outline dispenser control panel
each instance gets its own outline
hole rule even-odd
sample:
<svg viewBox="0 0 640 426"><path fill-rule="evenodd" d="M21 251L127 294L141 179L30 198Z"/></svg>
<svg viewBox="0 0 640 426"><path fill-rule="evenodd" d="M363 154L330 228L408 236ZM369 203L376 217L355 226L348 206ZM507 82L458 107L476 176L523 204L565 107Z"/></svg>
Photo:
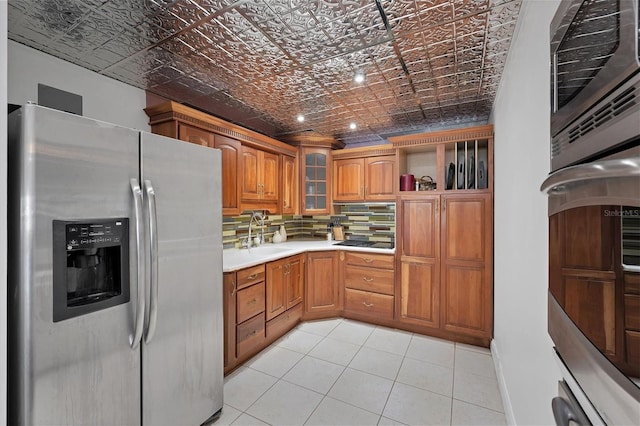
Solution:
<svg viewBox="0 0 640 426"><path fill-rule="evenodd" d="M120 244L123 238L123 233L126 231L128 219L121 219L117 220L86 223L70 223L66 224L66 244L68 250L94 248L107 246L111 246L115 244Z"/></svg>

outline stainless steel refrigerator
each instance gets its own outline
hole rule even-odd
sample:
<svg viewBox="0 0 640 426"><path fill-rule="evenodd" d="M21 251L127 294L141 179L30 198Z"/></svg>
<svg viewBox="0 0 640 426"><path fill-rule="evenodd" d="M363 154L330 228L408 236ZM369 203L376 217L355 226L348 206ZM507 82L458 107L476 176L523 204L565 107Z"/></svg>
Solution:
<svg viewBox="0 0 640 426"><path fill-rule="evenodd" d="M34 105L28 104L9 115L9 333L9 424L158 425L197 425L212 420L222 407L223 366L222 307L221 163L219 151Z"/></svg>

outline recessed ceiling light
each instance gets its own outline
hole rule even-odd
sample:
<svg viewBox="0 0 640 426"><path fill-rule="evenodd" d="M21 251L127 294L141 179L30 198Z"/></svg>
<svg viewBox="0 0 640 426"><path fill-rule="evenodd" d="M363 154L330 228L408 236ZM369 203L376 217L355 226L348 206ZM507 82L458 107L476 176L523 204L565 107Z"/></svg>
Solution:
<svg viewBox="0 0 640 426"><path fill-rule="evenodd" d="M364 82L365 78L365 75L361 72L359 72L355 74L354 78L354 82L359 83L360 83Z"/></svg>
<svg viewBox="0 0 640 426"><path fill-rule="evenodd" d="M353 123L350 123L349 127L351 130L355 130L357 127L356 123L352 122Z"/></svg>
<svg viewBox="0 0 640 426"><path fill-rule="evenodd" d="M304 122L305 118L304 115L300 114L297 117L297 121L301 123Z"/></svg>

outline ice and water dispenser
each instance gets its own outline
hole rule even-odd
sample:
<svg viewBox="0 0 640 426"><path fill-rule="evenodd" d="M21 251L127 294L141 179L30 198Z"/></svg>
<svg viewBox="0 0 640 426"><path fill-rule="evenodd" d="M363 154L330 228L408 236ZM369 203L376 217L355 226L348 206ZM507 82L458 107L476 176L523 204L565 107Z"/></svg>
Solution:
<svg viewBox="0 0 640 426"><path fill-rule="evenodd" d="M57 322L128 302L130 297L129 286L129 249L128 218L72 221L53 220L53 321Z"/></svg>

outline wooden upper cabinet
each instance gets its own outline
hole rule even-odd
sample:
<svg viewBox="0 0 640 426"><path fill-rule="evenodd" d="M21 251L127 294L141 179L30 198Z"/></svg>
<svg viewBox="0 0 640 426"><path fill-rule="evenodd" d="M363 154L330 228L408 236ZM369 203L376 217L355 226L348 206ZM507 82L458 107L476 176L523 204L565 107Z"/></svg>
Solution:
<svg viewBox="0 0 640 426"><path fill-rule="evenodd" d="M336 159L333 163L333 176L334 180L333 187L333 201L349 201L364 200L365 184L365 167L363 158L353 158L351 159Z"/></svg>
<svg viewBox="0 0 640 426"><path fill-rule="evenodd" d="M178 124L178 139L203 146L210 147L214 147L214 134L208 131L192 126L182 123Z"/></svg>
<svg viewBox="0 0 640 426"><path fill-rule="evenodd" d="M278 200L279 188L279 155L267 152L246 146L242 146L242 167L241 196L242 200L253 201L270 201L275 202Z"/></svg>
<svg viewBox="0 0 640 426"><path fill-rule="evenodd" d="M334 172L333 201L357 201L380 200L390 200L395 197L396 167L396 162L394 155L360 158L334 159Z"/></svg>
<svg viewBox="0 0 640 426"><path fill-rule="evenodd" d="M301 150L301 194L302 198L301 207L301 213L309 215L316 214L329 214L331 206L330 191L331 185L331 150L323 148L311 148L303 147Z"/></svg>
<svg viewBox="0 0 640 426"><path fill-rule="evenodd" d="M395 196L395 189L397 178L396 163L395 156L381 156L377 157L369 157L365 159L365 200L392 200Z"/></svg>
<svg viewBox="0 0 640 426"><path fill-rule="evenodd" d="M221 150L222 164L222 206L224 215L236 215L245 210L254 209L262 209L277 214L284 205L293 205L298 201L295 195L292 200L282 200L281 195L285 190L291 199L291 191L296 191L296 186L292 190L281 185L285 177L290 181L296 179L295 158L299 149L291 145L175 102L170 101L145 108L145 113L149 116L151 128L153 133L175 138L192 143ZM284 159L292 159L294 168L289 162L283 169ZM295 207L288 214L298 213Z"/></svg>
<svg viewBox="0 0 640 426"><path fill-rule="evenodd" d="M220 135L215 135L214 140L214 147L221 150L222 176L222 203L223 215L234 215L240 213L240 195L238 179L242 175L241 170L242 163L241 160L241 152L242 148L240 142L234 139Z"/></svg>
<svg viewBox="0 0 640 426"><path fill-rule="evenodd" d="M282 178L281 180L282 184L281 197L282 203L280 210L282 214L296 214L298 210L297 203L298 198L297 195L297 179L296 158L291 156L283 155L282 158Z"/></svg>

